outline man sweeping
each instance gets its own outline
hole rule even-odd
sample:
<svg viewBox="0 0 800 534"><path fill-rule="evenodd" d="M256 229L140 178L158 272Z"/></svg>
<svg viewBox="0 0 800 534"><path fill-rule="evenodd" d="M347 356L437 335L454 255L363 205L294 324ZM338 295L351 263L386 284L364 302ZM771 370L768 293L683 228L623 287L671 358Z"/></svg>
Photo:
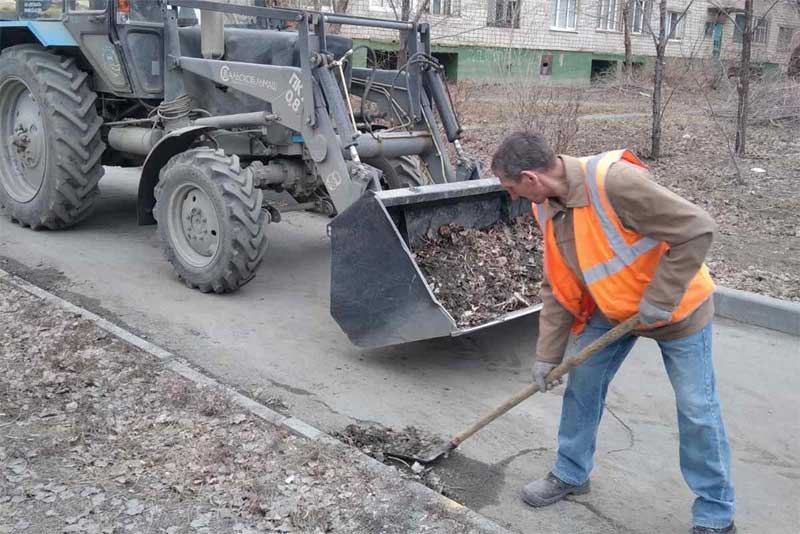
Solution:
<svg viewBox="0 0 800 534"><path fill-rule="evenodd" d="M715 384L712 354L713 283L704 262L716 225L704 210L653 182L644 165L629 151L617 150L582 159L556 154L539 133L519 130L505 138L492 158L492 170L513 198L529 198L544 236L545 281L542 287L542 307L532 380L548 390L556 384L545 384L545 376L562 361L571 331L577 338L578 348L588 345L618 323L638 313L642 327L600 351L570 373L563 399L556 464L545 477L531 482L522 489L522 499L532 507L548 506L571 494L588 493L598 428L609 384L639 336L652 338L657 342L676 397L680 443L680 465L686 483L695 494L692 534L734 533L735 496L730 474L730 451Z"/></svg>

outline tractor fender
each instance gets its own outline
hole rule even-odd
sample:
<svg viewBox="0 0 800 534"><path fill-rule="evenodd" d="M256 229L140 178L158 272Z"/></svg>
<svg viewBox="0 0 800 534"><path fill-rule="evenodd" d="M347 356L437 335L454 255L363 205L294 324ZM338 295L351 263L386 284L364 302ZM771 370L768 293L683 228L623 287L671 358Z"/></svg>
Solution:
<svg viewBox="0 0 800 534"><path fill-rule="evenodd" d="M32 20L14 21L0 21L0 48L29 43L38 43L46 47L78 47L79 45L68 31L63 23L59 21L36 21Z"/></svg>
<svg viewBox="0 0 800 534"><path fill-rule="evenodd" d="M159 175L161 170L173 156L187 150L201 134L215 128L210 126L190 126L174 130L162 138L153 148L148 155L142 170L138 188L137 211L137 220L139 225L146 225L157 224L153 214L155 203L154 189L159 180Z"/></svg>

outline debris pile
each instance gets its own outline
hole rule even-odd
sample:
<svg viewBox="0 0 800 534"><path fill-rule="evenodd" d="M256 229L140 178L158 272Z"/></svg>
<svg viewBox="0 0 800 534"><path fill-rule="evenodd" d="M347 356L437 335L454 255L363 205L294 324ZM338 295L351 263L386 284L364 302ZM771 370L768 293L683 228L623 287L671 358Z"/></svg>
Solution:
<svg viewBox="0 0 800 534"><path fill-rule="evenodd" d="M342 431L334 434L338 439L360 450L364 453L384 463L398 467L409 478L416 479L432 489L442 494L449 495L444 483L431 467L427 467L417 462L408 462L395 455L407 457L417 455L435 447L443 446L444 442L441 438L427 434L411 425L400 431L376 425L362 426L355 424L350 424Z"/></svg>
<svg viewBox="0 0 800 534"><path fill-rule="evenodd" d="M417 263L422 270L436 297L455 319L459 327L475 326L494 319L504 314L542 302L539 295L543 273L541 232L532 217L521 217L512 225L500 223L481 230L452 225L442 226L436 234L428 235L423 245L414 250Z"/></svg>

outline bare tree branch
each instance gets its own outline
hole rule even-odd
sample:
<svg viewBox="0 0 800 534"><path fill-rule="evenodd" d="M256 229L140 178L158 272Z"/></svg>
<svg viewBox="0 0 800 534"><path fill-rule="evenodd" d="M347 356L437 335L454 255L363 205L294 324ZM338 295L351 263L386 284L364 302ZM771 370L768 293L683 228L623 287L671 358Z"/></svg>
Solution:
<svg viewBox="0 0 800 534"><path fill-rule="evenodd" d="M422 4L421 5L418 9L413 21L414 23L418 23L423 13L424 13L428 10L430 2L430 0L423 0Z"/></svg>

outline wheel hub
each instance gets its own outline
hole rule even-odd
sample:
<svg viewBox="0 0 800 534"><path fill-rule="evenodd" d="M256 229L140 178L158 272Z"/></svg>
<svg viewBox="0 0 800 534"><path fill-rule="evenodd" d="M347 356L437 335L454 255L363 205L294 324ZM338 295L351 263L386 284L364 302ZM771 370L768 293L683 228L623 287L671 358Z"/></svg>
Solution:
<svg viewBox="0 0 800 534"><path fill-rule="evenodd" d="M219 244L219 222L216 211L208 195L200 189L188 184L181 189L177 197L179 203L180 225L182 232L176 247L178 252L195 264L201 266L210 262L216 254Z"/></svg>
<svg viewBox="0 0 800 534"><path fill-rule="evenodd" d="M15 127L12 143L16 150L17 157L22 165L26 170L35 168L39 163L41 156L41 145L37 137L38 128L35 124L25 125L18 123Z"/></svg>
<svg viewBox="0 0 800 534"><path fill-rule="evenodd" d="M10 79L0 87L0 139L6 140L0 152L0 175L3 181L2 185L13 198L20 202L28 202L36 196L44 180L47 149L41 109L28 88L21 80Z"/></svg>

